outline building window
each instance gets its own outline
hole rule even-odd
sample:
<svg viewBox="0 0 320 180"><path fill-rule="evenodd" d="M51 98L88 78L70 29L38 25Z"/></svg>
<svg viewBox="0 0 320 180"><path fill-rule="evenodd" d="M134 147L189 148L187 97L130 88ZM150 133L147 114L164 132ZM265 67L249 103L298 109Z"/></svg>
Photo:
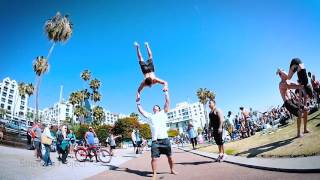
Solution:
<svg viewBox="0 0 320 180"><path fill-rule="evenodd" d="M20 110L24 110L24 106L20 106Z"/></svg>
<svg viewBox="0 0 320 180"><path fill-rule="evenodd" d="M12 100L8 100L8 104L12 105Z"/></svg>
<svg viewBox="0 0 320 180"><path fill-rule="evenodd" d="M5 102L5 98L2 98L1 101L4 102Z"/></svg>
<svg viewBox="0 0 320 180"><path fill-rule="evenodd" d="M13 84L11 86L13 90L15 87L15 85Z"/></svg>
<svg viewBox="0 0 320 180"><path fill-rule="evenodd" d="M10 112L11 109L11 106L7 106L7 108Z"/></svg>
<svg viewBox="0 0 320 180"><path fill-rule="evenodd" d="M6 97L8 95L6 94L8 93L4 92L3 91L2 96Z"/></svg>
<svg viewBox="0 0 320 180"><path fill-rule="evenodd" d="M4 91L7 92L8 88L6 87L4 87Z"/></svg>
<svg viewBox="0 0 320 180"><path fill-rule="evenodd" d="M9 82L7 81L5 81L5 85L8 86L9 84Z"/></svg>
<svg viewBox="0 0 320 180"><path fill-rule="evenodd" d="M11 89L10 92L12 95L14 92L14 90Z"/></svg>
<svg viewBox="0 0 320 180"><path fill-rule="evenodd" d="M13 99L13 95L9 95L9 99Z"/></svg>
<svg viewBox="0 0 320 180"><path fill-rule="evenodd" d="M1 108L4 108L4 104L1 104Z"/></svg>
<svg viewBox="0 0 320 180"><path fill-rule="evenodd" d="M25 102L23 101L21 101L21 105L25 105Z"/></svg>

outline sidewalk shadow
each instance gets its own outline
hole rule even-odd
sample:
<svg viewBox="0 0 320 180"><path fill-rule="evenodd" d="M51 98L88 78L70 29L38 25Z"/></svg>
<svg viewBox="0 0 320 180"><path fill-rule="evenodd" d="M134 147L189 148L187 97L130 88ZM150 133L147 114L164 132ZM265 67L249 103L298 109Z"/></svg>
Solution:
<svg viewBox="0 0 320 180"><path fill-rule="evenodd" d="M136 170L128 168L122 168L110 165L108 166L110 166L110 170L113 171L125 172L128 173L133 174L144 177L152 177L153 173L150 171L146 171ZM168 174L170 173L164 172L157 172L158 176L160 174Z"/></svg>
<svg viewBox="0 0 320 180"><path fill-rule="evenodd" d="M176 163L174 164L187 165L194 165L209 164L214 163L214 161L198 161L196 162L186 162Z"/></svg>
<svg viewBox="0 0 320 180"><path fill-rule="evenodd" d="M243 155L244 154L248 154L247 157L247 158L251 158L255 157L260 154L270 151L271 151L282 146L288 145L288 144L292 143L292 141L296 138L292 138L284 140L283 140L261 146L249 149L250 150L245 151L235 154L235 156Z"/></svg>

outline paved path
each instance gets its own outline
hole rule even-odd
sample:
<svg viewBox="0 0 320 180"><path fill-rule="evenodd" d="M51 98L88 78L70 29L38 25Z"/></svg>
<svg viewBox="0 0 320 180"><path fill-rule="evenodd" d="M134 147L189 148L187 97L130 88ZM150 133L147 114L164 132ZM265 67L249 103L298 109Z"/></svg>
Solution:
<svg viewBox="0 0 320 180"><path fill-rule="evenodd" d="M226 159L226 163L227 162L248 167L252 167L260 169L287 172L315 172L319 173L320 171L320 156L301 157L291 158L250 158L238 156L231 156L231 155ZM183 147L185 148L180 147L180 149L199 155L201 155L207 157L216 159L219 155L215 153L209 153L196 150L191 150L191 148L189 147Z"/></svg>
<svg viewBox="0 0 320 180"><path fill-rule="evenodd" d="M179 175L172 175L168 173L169 169L166 157L162 156L158 162L158 179L191 180L225 179L230 180L234 179L237 180L241 179L246 180L279 180L283 179L296 180L320 180L320 173L310 173L306 174L288 173L269 171L253 169L227 163L221 163L213 162L212 159L200 156L180 150L174 149L175 168L179 173ZM150 179L152 174L150 164L150 152L146 152L143 156L131 160L119 166L112 167L111 170L105 171L95 176L90 177L89 179L100 179L117 180L121 179L128 180Z"/></svg>
<svg viewBox="0 0 320 180"><path fill-rule="evenodd" d="M116 149L116 156L114 156L110 164L105 165L101 163L79 162L71 158L68 158L68 163L67 165L60 163L56 158L58 153L51 153L51 159L55 162L54 166L44 167L41 164L41 162L36 161L34 155L34 151L2 146L0 146L0 179L21 179L25 180L32 179L32 180L37 179L66 179L70 180L75 179L84 179L102 172L109 169L110 167L117 166L133 158L140 157L134 154L132 149Z"/></svg>

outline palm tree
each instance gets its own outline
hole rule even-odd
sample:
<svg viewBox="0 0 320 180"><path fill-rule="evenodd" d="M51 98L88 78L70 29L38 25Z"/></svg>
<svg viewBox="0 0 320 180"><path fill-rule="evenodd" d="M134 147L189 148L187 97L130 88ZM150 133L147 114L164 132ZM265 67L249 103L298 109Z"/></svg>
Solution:
<svg viewBox="0 0 320 180"><path fill-rule="evenodd" d="M32 83L28 83L30 84L26 84L26 93L30 98L31 94L32 96L34 92L34 87Z"/></svg>
<svg viewBox="0 0 320 180"><path fill-rule="evenodd" d="M101 85L101 83L98 79L94 78L96 79L91 80L89 86L90 84L90 88L94 91L97 91Z"/></svg>
<svg viewBox="0 0 320 180"><path fill-rule="evenodd" d="M204 113L206 123L208 123L207 118L206 105L208 101L207 96L207 92L209 91L205 88L200 88L197 90L197 94L196 92L199 102L203 105L204 111L205 115ZM201 124L202 129L203 127L202 120L201 122L200 120Z"/></svg>
<svg viewBox="0 0 320 180"><path fill-rule="evenodd" d="M71 37L73 30L72 26L73 26L70 20L68 15L63 16L59 13L61 12L57 12L55 16L45 22L45 31L49 40L53 42L48 54L47 58L48 60L50 56L56 43L59 42L64 42L71 38Z"/></svg>
<svg viewBox="0 0 320 180"><path fill-rule="evenodd" d="M85 107L77 105L76 105L74 109L74 115L76 115L78 117L83 117L87 115L87 111L86 111Z"/></svg>
<svg viewBox="0 0 320 180"><path fill-rule="evenodd" d="M18 82L18 88L19 94L22 98L23 97L26 95L26 84L24 82L20 82L19 84Z"/></svg>
<svg viewBox="0 0 320 180"><path fill-rule="evenodd" d="M36 120L38 123L39 119L39 90L41 79L43 74L47 72L49 68L49 65L47 59L42 56L38 56L34 62L33 63L33 69L36 74L37 78L36 85L36 104Z"/></svg>
<svg viewBox="0 0 320 180"><path fill-rule="evenodd" d="M69 100L70 104L74 105L73 106L77 105L81 103L81 99L79 99L78 92L72 92L70 95Z"/></svg>
<svg viewBox="0 0 320 180"><path fill-rule="evenodd" d="M94 121L93 121L95 125L100 125L105 118L105 114L102 107L98 106L97 106L93 108L93 113Z"/></svg>
<svg viewBox="0 0 320 180"><path fill-rule="evenodd" d="M91 97L91 98L94 102L95 103L99 101L100 101L102 96L101 95L98 91L94 91Z"/></svg>
<svg viewBox="0 0 320 180"><path fill-rule="evenodd" d="M88 90L89 89L86 89L81 91L84 101L85 100L89 99L91 94L90 93Z"/></svg>
<svg viewBox="0 0 320 180"><path fill-rule="evenodd" d="M80 75L80 76L85 82L91 79L91 72L88 70L84 70Z"/></svg>
<svg viewBox="0 0 320 180"><path fill-rule="evenodd" d="M209 90L208 89L206 93L208 100L214 100L215 98L215 93Z"/></svg>
<svg viewBox="0 0 320 180"><path fill-rule="evenodd" d="M128 116L135 118L135 119L139 120L139 115L137 113L133 112Z"/></svg>

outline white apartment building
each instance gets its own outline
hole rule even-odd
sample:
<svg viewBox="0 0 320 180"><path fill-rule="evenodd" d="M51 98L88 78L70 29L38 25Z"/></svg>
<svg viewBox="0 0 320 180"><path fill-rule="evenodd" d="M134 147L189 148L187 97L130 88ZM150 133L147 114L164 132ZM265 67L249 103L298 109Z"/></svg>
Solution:
<svg viewBox="0 0 320 180"><path fill-rule="evenodd" d="M75 123L76 121L76 119L74 115L73 114L73 105L68 102L62 101L56 103L52 106L44 109L42 110L43 118L41 119L43 123L46 123L54 125L61 125L67 118L71 118Z"/></svg>
<svg viewBox="0 0 320 180"><path fill-rule="evenodd" d="M116 113L110 112L109 110L105 110L104 108L105 116L105 122L104 120L103 124L114 125L114 124L118 119L122 118L129 117L128 115Z"/></svg>
<svg viewBox="0 0 320 180"><path fill-rule="evenodd" d="M181 102L183 103L178 103L175 108L171 109L170 112L167 113L168 117L167 125L168 129L178 129L180 133L185 132L189 123L193 124L193 125L196 130L199 128L203 129L204 126L206 122L204 108L202 104L198 102L190 104L186 102Z"/></svg>
<svg viewBox="0 0 320 180"><path fill-rule="evenodd" d="M23 97L19 96L18 84L15 80L11 80L9 77L5 77L1 83L0 81L0 108L7 110L6 118L9 119L23 120L25 124L27 112L28 106L28 94Z"/></svg>

